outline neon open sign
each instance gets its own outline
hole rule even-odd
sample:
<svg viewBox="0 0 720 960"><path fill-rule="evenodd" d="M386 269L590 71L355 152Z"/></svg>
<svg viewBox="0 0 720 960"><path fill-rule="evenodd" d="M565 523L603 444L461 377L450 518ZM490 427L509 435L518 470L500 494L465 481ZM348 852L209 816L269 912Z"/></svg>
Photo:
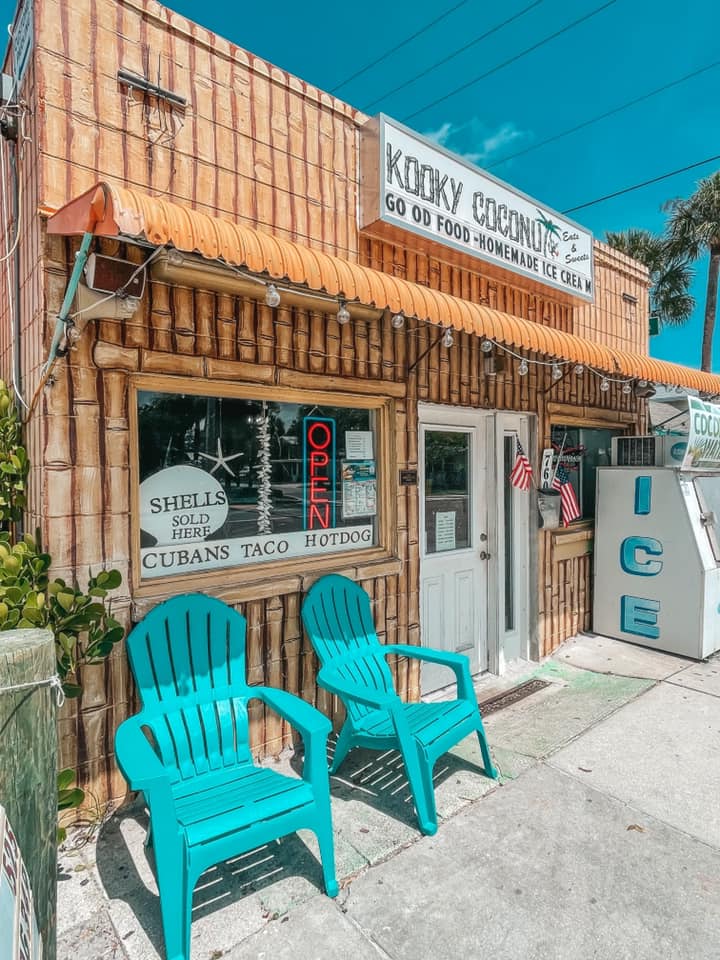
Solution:
<svg viewBox="0 0 720 960"><path fill-rule="evenodd" d="M329 418L304 417L303 424L304 502L304 529L309 530L321 529L326 530L335 526L335 474L335 421Z"/></svg>

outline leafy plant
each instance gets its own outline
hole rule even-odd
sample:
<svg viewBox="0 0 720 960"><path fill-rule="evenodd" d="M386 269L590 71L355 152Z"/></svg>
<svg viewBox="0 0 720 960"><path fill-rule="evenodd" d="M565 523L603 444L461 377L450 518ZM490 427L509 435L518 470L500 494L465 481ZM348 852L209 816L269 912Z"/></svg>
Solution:
<svg viewBox="0 0 720 960"><path fill-rule="evenodd" d="M66 769L58 773L57 779L58 807L59 812L70 809L76 809L80 807L84 801L85 797L84 791L78 787L71 788L71 785L75 779L75 772L71 769ZM57 832L57 843L60 844L66 839L67 833L65 827L58 827Z"/></svg>
<svg viewBox="0 0 720 960"><path fill-rule="evenodd" d="M83 664L101 663L124 636L124 628L112 617L109 606L105 602L108 592L121 584L122 578L117 570L104 570L89 578L87 591L83 592L76 584L69 584L58 578L51 580L48 574L51 562L50 556L42 551L37 540L27 534L13 545L9 532L0 534L0 631L24 628L47 628L54 632L58 670L66 697L77 697L82 690L78 682L78 669Z"/></svg>
<svg viewBox="0 0 720 960"><path fill-rule="evenodd" d="M27 479L30 466L22 440L22 424L5 381L0 380L0 529L0 631L22 628L49 628L55 639L58 672L67 697L79 696L78 669L83 664L97 664L107 657L124 635L123 627L112 616L106 600L108 592L120 586L123 578L117 570L103 570L88 579L87 590L83 592L76 583L70 584L59 578L50 580L51 556L42 550L39 536L19 535L17 529L25 508Z"/></svg>
<svg viewBox="0 0 720 960"><path fill-rule="evenodd" d="M5 382L0 379L0 523L9 524L21 520L26 503L26 483L29 470L29 464L25 448L22 444L22 424Z"/></svg>

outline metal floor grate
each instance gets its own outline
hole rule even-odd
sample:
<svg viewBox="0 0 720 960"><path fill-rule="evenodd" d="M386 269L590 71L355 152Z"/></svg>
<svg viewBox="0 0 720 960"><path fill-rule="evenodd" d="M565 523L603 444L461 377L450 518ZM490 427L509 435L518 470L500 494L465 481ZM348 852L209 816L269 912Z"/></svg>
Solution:
<svg viewBox="0 0 720 960"><path fill-rule="evenodd" d="M481 712L484 717L503 709L549 686L549 682L537 679L532 679L517 686L479 702Z"/></svg>

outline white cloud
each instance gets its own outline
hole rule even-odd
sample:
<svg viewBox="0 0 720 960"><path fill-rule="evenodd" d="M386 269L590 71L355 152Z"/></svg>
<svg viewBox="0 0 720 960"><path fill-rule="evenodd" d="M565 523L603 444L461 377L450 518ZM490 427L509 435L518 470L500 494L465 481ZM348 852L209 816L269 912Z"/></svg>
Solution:
<svg viewBox="0 0 720 960"><path fill-rule="evenodd" d="M437 130L424 132L425 137L435 143L457 154L470 163L479 164L487 163L492 160L499 159L513 146L532 138L530 132L519 129L513 121L506 121L493 131L475 117L464 123L457 125L450 122L443 123Z"/></svg>

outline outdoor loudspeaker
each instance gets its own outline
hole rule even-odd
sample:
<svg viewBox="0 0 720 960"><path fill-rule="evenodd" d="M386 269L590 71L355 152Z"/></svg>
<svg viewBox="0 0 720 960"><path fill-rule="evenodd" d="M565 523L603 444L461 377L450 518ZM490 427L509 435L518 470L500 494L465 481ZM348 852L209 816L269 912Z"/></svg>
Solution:
<svg viewBox="0 0 720 960"><path fill-rule="evenodd" d="M140 304L140 298L135 296L120 297L92 290L82 283L79 282L75 299L77 317L75 321L77 327L82 329L89 320L96 319L129 319L136 311Z"/></svg>

